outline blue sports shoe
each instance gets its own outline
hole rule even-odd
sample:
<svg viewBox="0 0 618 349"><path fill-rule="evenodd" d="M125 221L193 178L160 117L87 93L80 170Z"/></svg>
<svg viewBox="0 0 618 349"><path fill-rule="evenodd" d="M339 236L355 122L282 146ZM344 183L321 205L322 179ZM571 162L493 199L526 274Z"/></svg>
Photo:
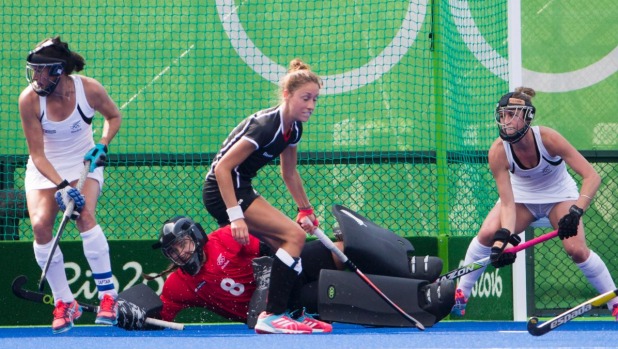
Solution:
<svg viewBox="0 0 618 349"><path fill-rule="evenodd" d="M465 315L465 311L468 300L461 289L457 289L455 295L455 303L451 311L451 315L457 316L461 317Z"/></svg>

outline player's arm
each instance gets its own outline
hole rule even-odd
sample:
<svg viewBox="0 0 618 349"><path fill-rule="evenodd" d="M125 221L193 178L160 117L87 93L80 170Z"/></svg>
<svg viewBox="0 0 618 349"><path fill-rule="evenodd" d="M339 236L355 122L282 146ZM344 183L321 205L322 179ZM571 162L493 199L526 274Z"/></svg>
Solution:
<svg viewBox="0 0 618 349"><path fill-rule="evenodd" d="M244 215L236 197L231 172L251 155L256 149L256 145L248 140L242 139L233 145L217 163L214 170L220 192L227 209L228 216L231 223L232 234L235 240L244 245L249 242L249 235L248 228L244 219Z"/></svg>
<svg viewBox="0 0 618 349"><path fill-rule="evenodd" d="M281 174L287 188L294 200L298 208L299 212L296 220L303 228L307 233L313 231L313 227L319 225L303 185L303 182L297 169L297 146L289 146L280 154ZM304 217L308 217L312 223L308 223L303 220Z"/></svg>
<svg viewBox="0 0 618 349"><path fill-rule="evenodd" d="M601 183L601 177L591 164L560 134L556 131L542 126L541 131L543 142L550 155L562 157L566 164L574 170L578 175L582 177L582 181L580 191L580 196L575 205L585 211L590 205L592 199L596 193Z"/></svg>
<svg viewBox="0 0 618 349"><path fill-rule="evenodd" d="M161 319L165 321L174 321L175 317L184 309L189 307L189 304L194 304L196 296L195 292L187 286L181 278L177 276L178 270L170 275L165 281L160 297L163 304L160 314Z"/></svg>
<svg viewBox="0 0 618 349"><path fill-rule="evenodd" d="M100 139L97 144L86 153L84 157L84 161L89 162L90 166L89 171L94 171L97 167L104 166L107 159L108 146L119 130L121 122L121 114L116 105L110 97L105 89L97 80L86 77L82 77L83 86L89 105L103 115L104 119L103 131Z"/></svg>
<svg viewBox="0 0 618 349"><path fill-rule="evenodd" d="M28 148L29 154L35 166L41 174L52 182L57 185L61 184L64 180L49 161L45 155L44 150L43 131L39 115L40 114L38 97L29 86L22 93L19 98L19 109L21 122Z"/></svg>
<svg viewBox="0 0 618 349"><path fill-rule="evenodd" d="M108 146L119 130L122 119L121 113L117 106L111 98L105 88L97 80L86 77L81 77L83 82L87 100L89 104L103 116L105 120L101 137L98 143Z"/></svg>
<svg viewBox="0 0 618 349"><path fill-rule="evenodd" d="M494 233L490 255L490 259L495 268L502 267L513 263L515 259L515 254L503 254L512 233L515 229L516 217L516 210L509 172L509 164L505 152L504 146L501 140L497 140L490 149L488 156L489 165L496 183L500 199L500 219L501 227Z"/></svg>
<svg viewBox="0 0 618 349"><path fill-rule="evenodd" d="M497 187L501 205L500 215L501 227L507 229L512 232L515 228L516 218L516 210L509 172L509 164L505 152L504 146L501 140L497 140L492 146L488 154L489 165Z"/></svg>

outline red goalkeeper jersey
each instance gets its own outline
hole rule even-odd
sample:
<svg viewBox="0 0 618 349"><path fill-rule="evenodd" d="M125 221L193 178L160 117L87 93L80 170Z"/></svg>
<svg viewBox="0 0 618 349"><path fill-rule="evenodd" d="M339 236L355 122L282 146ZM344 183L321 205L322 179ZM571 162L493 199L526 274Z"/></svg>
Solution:
<svg viewBox="0 0 618 349"><path fill-rule="evenodd" d="M206 261L197 275L192 276L179 269L169 275L165 283L160 297L163 303L163 308L161 314L163 320L172 321L181 310L190 307L199 307L206 308L222 316L235 321L246 322L249 302L256 287L252 267L252 259L259 257L259 240L251 235L249 245L241 245L232 238L230 225L217 229L208 236L208 241L204 247Z"/></svg>

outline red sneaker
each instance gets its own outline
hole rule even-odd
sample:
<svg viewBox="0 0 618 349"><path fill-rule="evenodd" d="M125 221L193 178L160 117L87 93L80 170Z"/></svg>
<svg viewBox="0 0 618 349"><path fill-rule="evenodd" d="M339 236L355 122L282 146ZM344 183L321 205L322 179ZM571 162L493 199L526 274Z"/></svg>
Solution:
<svg viewBox="0 0 618 349"><path fill-rule="evenodd" d="M612 316L615 317L616 321L618 321L618 303L617 303L613 305Z"/></svg>
<svg viewBox="0 0 618 349"><path fill-rule="evenodd" d="M55 310L53 312L54 318L52 324L52 329L54 334L57 334L65 332L69 330L73 327L74 321L78 319L82 315L82 310L76 300L70 303L65 303L59 300L56 304Z"/></svg>
<svg viewBox="0 0 618 349"><path fill-rule="evenodd" d="M451 311L451 315L459 316L460 317L464 316L466 311L466 307L468 300L461 289L457 289L455 295L455 303Z"/></svg>
<svg viewBox="0 0 618 349"><path fill-rule="evenodd" d="M116 300L109 294L105 294L102 299L100 303L99 310L96 317L95 323L99 324L112 326L117 324L118 305Z"/></svg>
<svg viewBox="0 0 618 349"><path fill-rule="evenodd" d="M295 320L312 328L313 333L328 333L332 332L332 325L328 323L315 319L313 314L306 313L304 308L300 317Z"/></svg>
<svg viewBox="0 0 618 349"><path fill-rule="evenodd" d="M313 332L312 328L291 318L288 314L277 314L269 313L264 311L259 316L255 328L255 332L259 334L309 334Z"/></svg>

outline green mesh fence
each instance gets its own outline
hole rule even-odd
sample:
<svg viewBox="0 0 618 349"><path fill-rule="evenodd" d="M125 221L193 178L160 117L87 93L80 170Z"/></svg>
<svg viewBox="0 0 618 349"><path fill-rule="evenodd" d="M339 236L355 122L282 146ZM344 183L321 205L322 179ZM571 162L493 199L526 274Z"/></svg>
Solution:
<svg viewBox="0 0 618 349"><path fill-rule="evenodd" d="M0 5L0 30L5 40L0 56L0 193L0 239L33 239L22 192L27 152L17 108L17 96L26 85L24 70L26 53L44 38L58 34L87 59L84 74L101 81L123 112L123 126L110 148L105 186L98 209L98 219L109 239L151 239L157 236L161 222L176 214L186 214L201 222L207 230L216 226L201 204L201 184L212 158L231 129L247 115L276 103L277 83L292 58L300 57L325 80L316 111L306 126L299 157L299 171L327 232L334 221L329 208L334 204L343 204L403 236L473 236L498 197L486 163L486 151L497 134L492 115L496 100L507 91L507 1L396 1L390 0L289 2L281 0L235 1L152 1L45 2L6 0ZM575 10L560 2L524 1L522 11L524 83L537 89L537 124L557 128L580 150L618 150L618 128L613 111L618 110L616 62L617 3L612 0L590 0ZM615 164L606 158L595 164L605 181L588 221L591 240L610 241L616 229L616 187L618 180ZM293 216L296 209L274 165L261 172L255 187L273 204ZM616 254L602 242L593 248L616 270ZM579 273L570 269L551 274L561 281ZM71 225L62 239L78 239L77 232ZM101 133L101 116L94 121L95 135ZM577 289L587 286L581 278L571 280ZM566 306L544 298L550 307ZM556 287L549 277L547 287ZM576 24L579 30L564 29Z"/></svg>
<svg viewBox="0 0 618 349"><path fill-rule="evenodd" d="M330 210L332 204L344 204L402 235L474 234L484 213L469 208L488 208L495 198L486 182L485 150L496 133L490 117L493 103L508 87L506 61L498 55L491 59L492 50L506 55L506 2L485 7L418 1L324 1L301 3L271 0L244 3L222 0L208 4L140 2L128 6L110 1L87 7L45 9L47 16L35 27L24 22L33 15L23 2L3 2L4 17L3 31L11 36L10 48L2 53L5 57L2 98L7 112L2 115L9 127L0 154L10 157L3 189L22 189L26 150L16 107L17 95L27 84L21 76L27 51L47 35L58 34L87 59L84 74L100 80L121 109L124 117L121 131L111 146L105 186L98 210L98 220L110 238L154 238L162 221L176 214L187 214L203 222L207 229L215 225L201 205L201 182L215 153L230 130L245 116L277 103L277 84L291 59L299 57L311 65L325 82L315 114L307 125L300 149L300 170L311 199L327 229L334 223ZM274 204L294 216L295 207L280 178L278 166L271 166L256 181L256 189ZM465 35L474 35L475 29L489 44L475 54L490 58L481 64L467 46ZM17 228L19 238L32 239L27 219L21 219ZM103 120L100 116L93 126L100 134ZM66 238L77 238L75 231Z"/></svg>

